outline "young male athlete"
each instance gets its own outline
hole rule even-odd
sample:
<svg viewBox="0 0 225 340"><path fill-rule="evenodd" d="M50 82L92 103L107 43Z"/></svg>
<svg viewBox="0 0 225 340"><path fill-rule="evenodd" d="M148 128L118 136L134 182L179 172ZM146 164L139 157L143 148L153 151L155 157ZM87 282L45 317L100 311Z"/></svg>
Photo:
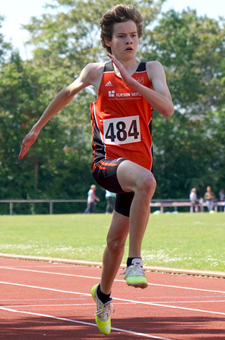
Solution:
<svg viewBox="0 0 225 340"><path fill-rule="evenodd" d="M163 67L158 61L140 62L135 58L139 40L142 35L142 16L134 6L116 5L103 16L100 23L102 44L107 51L110 61L106 63L96 63L88 64L74 82L62 90L51 102L41 117L23 140L19 159L22 159L36 139L44 125L58 112L73 99L78 92L90 85L95 86L99 98L91 105L91 117L93 141L93 175L97 183L105 189L117 194L115 208L107 238L107 245L104 252L102 274L100 283L91 288L91 292L97 306L96 317L96 322L100 331L105 334L109 334L111 330L110 305L112 300L110 296L113 283L123 258L125 242L129 233L129 253L124 277L128 285L136 287L145 288L148 284L143 269L143 265L141 257L141 246L150 211L150 202L155 190L156 182L152 172L152 146L151 125L153 108L166 117L171 116L174 110Z"/></svg>

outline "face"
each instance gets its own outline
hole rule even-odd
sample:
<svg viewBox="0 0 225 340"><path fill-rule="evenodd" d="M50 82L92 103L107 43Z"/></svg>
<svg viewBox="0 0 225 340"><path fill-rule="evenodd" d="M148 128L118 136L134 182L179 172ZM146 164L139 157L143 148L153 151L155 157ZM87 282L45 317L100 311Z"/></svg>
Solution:
<svg viewBox="0 0 225 340"><path fill-rule="evenodd" d="M126 60L130 59L135 58L136 52L138 45L139 41L136 24L132 21L130 20L128 21L119 23L115 23L113 27L113 31L112 40L110 41L106 41L106 45L110 47L111 47L112 53L117 59L122 60Z"/></svg>

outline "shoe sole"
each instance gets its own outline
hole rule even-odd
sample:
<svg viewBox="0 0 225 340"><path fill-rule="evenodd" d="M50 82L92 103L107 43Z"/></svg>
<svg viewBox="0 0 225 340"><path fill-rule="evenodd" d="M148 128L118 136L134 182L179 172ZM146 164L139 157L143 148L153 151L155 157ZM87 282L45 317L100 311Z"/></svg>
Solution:
<svg viewBox="0 0 225 340"><path fill-rule="evenodd" d="M144 289L148 287L148 284L146 283L127 283L128 286L131 286L135 288L139 288Z"/></svg>

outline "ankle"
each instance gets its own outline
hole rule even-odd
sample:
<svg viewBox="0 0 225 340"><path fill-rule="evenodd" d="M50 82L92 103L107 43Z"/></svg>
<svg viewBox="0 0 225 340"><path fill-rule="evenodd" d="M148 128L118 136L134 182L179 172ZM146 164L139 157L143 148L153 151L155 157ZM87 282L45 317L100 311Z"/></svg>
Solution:
<svg viewBox="0 0 225 340"><path fill-rule="evenodd" d="M104 294L101 290L100 284L99 283L97 290L97 295L99 299L100 299L103 304L108 303L106 302L110 301L110 297L111 293L109 294Z"/></svg>
<svg viewBox="0 0 225 340"><path fill-rule="evenodd" d="M140 262L140 265L143 266L143 265L141 257L128 257L127 260L127 267L131 266L132 265L136 264Z"/></svg>

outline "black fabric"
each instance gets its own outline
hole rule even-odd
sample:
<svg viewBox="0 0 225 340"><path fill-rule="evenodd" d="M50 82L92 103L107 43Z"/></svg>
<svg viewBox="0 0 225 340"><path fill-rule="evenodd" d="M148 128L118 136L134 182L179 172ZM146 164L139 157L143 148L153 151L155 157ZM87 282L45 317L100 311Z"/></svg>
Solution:
<svg viewBox="0 0 225 340"><path fill-rule="evenodd" d="M133 257L128 257L127 260L127 266L128 268L131 264L132 266L132 263L133 259L137 258L136 256L135 258Z"/></svg>
<svg viewBox="0 0 225 340"><path fill-rule="evenodd" d="M117 179L117 174L116 176L117 169L119 164L125 160L127 160L123 158L118 158L120 159L112 159L102 160L96 164L96 168L93 174L93 176L96 182L102 187L107 190L111 192L118 193L122 193L124 192L121 187Z"/></svg>
<svg viewBox="0 0 225 340"><path fill-rule="evenodd" d="M104 66L104 72L112 72L114 71L113 66L111 61L107 62ZM140 62L140 63L136 71L134 72L142 72L146 70L146 62Z"/></svg>
<svg viewBox="0 0 225 340"><path fill-rule="evenodd" d="M125 216L129 217L131 204L134 196L134 193L132 192L127 192L129 193L125 193L117 194L116 196L115 207L115 211Z"/></svg>
<svg viewBox="0 0 225 340"><path fill-rule="evenodd" d="M98 297L101 301L104 305L105 304L111 300L110 295L111 294L107 294L109 295L102 293L100 286L100 284L97 288L97 293Z"/></svg>
<svg viewBox="0 0 225 340"><path fill-rule="evenodd" d="M134 194L133 192L124 192L119 183L117 177L117 171L118 165L127 159L122 158L117 159L111 159L103 160L96 164L96 168L93 174L95 180L97 184L98 184L106 190L116 193L115 207L115 211L125 216L129 217L130 209ZM115 166L111 165L115 164Z"/></svg>

